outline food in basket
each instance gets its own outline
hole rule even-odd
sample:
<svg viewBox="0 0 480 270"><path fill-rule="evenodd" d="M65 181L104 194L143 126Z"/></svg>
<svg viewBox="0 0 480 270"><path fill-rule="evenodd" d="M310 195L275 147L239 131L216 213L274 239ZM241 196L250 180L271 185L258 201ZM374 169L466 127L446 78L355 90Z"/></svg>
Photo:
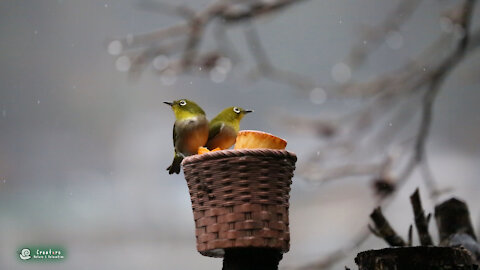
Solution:
<svg viewBox="0 0 480 270"><path fill-rule="evenodd" d="M202 154L210 152L211 152L222 150L218 147L212 150L207 149L209 148L203 147L199 147L198 149L198 153L196 154Z"/></svg>
<svg viewBox="0 0 480 270"><path fill-rule="evenodd" d="M271 134L265 132L253 130L243 130L238 132L234 149L253 149L257 148L278 149L285 149L287 142L284 140Z"/></svg>

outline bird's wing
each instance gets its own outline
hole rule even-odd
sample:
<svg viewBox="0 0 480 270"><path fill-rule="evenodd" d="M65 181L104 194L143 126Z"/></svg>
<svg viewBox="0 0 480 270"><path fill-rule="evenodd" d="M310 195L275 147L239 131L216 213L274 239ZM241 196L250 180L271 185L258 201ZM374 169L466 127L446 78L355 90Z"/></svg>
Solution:
<svg viewBox="0 0 480 270"><path fill-rule="evenodd" d="M217 122L210 126L209 131L209 135L208 140L212 139L213 138L220 133L223 128L224 128L225 124L222 122Z"/></svg>
<svg viewBox="0 0 480 270"><path fill-rule="evenodd" d="M174 147L176 146L177 138L176 127L176 123L174 123L173 130L173 139Z"/></svg>

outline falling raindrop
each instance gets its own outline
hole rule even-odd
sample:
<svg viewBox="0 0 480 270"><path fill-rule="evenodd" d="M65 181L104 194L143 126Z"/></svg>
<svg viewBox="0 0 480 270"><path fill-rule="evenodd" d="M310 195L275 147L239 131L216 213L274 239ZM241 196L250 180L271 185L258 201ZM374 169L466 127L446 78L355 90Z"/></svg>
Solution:
<svg viewBox="0 0 480 270"><path fill-rule="evenodd" d="M110 43L108 46L108 53L111 55L118 55L122 52L123 48L122 44L119 40L115 40L111 42Z"/></svg>
<svg viewBox="0 0 480 270"><path fill-rule="evenodd" d="M317 105L322 104L326 101L327 97L327 95L324 89L320 88L314 88L310 93L310 99L312 103L317 104Z"/></svg>
<svg viewBox="0 0 480 270"><path fill-rule="evenodd" d="M40 100L36 100L38 101L35 103L40 104Z"/></svg>
<svg viewBox="0 0 480 270"><path fill-rule="evenodd" d="M392 126L394 125L390 122L389 121L388 126L392 127L390 126Z"/></svg>
<svg viewBox="0 0 480 270"><path fill-rule="evenodd" d="M170 69L168 69L164 71L160 77L161 81L163 85L172 85L176 82L177 76L176 78L176 73L172 70Z"/></svg>
<svg viewBox="0 0 480 270"><path fill-rule="evenodd" d="M120 56L116 61L116 63L115 64L118 71L125 72L129 70L131 65L129 57L125 56Z"/></svg>
<svg viewBox="0 0 480 270"><path fill-rule="evenodd" d="M331 73L332 77L336 82L341 83L345 83L349 81L351 77L351 70L349 66L344 63L340 62L333 66Z"/></svg>
<svg viewBox="0 0 480 270"><path fill-rule="evenodd" d="M2 116L4 119L7 115L7 113L6 109L3 109L2 112Z"/></svg>
<svg viewBox="0 0 480 270"><path fill-rule="evenodd" d="M219 72L222 72L226 74L231 71L232 65L230 58L222 57L218 59L216 63L216 68L219 69Z"/></svg>
<svg viewBox="0 0 480 270"><path fill-rule="evenodd" d="M38 34L38 30L34 30L34 34L37 35Z"/></svg>
<svg viewBox="0 0 480 270"><path fill-rule="evenodd" d="M363 42L364 45L367 45L367 41L365 39Z"/></svg>
<svg viewBox="0 0 480 270"><path fill-rule="evenodd" d="M106 7L104 8L108 8L108 4L103 5Z"/></svg>
<svg viewBox="0 0 480 270"><path fill-rule="evenodd" d="M387 34L386 38L385 43L386 41L387 46L394 50L397 50L403 47L403 37L400 32L396 31L391 31Z"/></svg>
<svg viewBox="0 0 480 270"><path fill-rule="evenodd" d="M220 69L216 67L215 68L211 70L209 74L210 74L210 78L213 82L218 83L220 83L224 81L226 77L226 74L223 69Z"/></svg>
<svg viewBox="0 0 480 270"><path fill-rule="evenodd" d="M160 56L155 57L153 61L153 65L155 69L161 71L168 67L169 63L169 59L167 56L163 55L158 55Z"/></svg>

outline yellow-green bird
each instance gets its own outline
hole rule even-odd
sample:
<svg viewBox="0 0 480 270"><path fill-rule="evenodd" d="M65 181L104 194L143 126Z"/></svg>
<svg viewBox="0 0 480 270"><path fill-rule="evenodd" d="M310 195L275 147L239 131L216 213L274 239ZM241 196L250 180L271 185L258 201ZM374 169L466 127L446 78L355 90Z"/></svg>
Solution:
<svg viewBox="0 0 480 270"><path fill-rule="evenodd" d="M169 174L178 173L180 172L180 165L184 157L195 154L197 154L199 147L204 146L207 141L209 129L208 128L208 121L202 108L192 101L185 99L181 99L171 102L164 102L165 104L170 105L175 115L176 119L173 129L173 141L175 153L172 164L167 168Z"/></svg>
<svg viewBox="0 0 480 270"><path fill-rule="evenodd" d="M242 108L238 107L228 107L221 112L214 118L210 121L209 126L209 131L208 140L206 146L210 150L214 149L218 147L222 149L228 149L235 143L236 139L240 126L240 122L244 115L248 113L253 112L253 110L246 110Z"/></svg>

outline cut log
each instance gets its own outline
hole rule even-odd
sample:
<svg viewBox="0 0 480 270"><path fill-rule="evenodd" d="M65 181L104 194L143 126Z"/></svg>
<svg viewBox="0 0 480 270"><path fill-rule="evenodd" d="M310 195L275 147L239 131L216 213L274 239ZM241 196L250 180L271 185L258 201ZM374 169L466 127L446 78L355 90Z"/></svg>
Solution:
<svg viewBox="0 0 480 270"><path fill-rule="evenodd" d="M448 270L471 270L478 269L478 266L474 264L470 255L464 248L421 246L417 247L388 248L379 250L371 250L359 253L355 259L355 261L360 270Z"/></svg>

